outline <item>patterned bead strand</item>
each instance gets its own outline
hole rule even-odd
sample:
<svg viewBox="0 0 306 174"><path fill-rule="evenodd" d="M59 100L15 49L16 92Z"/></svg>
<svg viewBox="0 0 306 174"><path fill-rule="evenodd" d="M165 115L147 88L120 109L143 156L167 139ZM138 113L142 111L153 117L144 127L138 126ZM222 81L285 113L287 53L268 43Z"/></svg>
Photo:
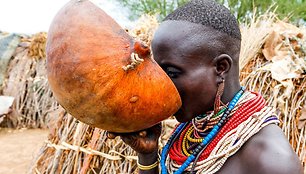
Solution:
<svg viewBox="0 0 306 174"><path fill-rule="evenodd" d="M228 108L225 112L221 118L221 119L218 124L214 126L212 130L197 147L194 151L194 153L190 155L187 159L176 172L173 173L176 174L180 174L184 172L186 168L190 165L191 162L193 162L199 152L206 147L206 146L215 136L218 132L221 127L226 121L227 117L233 109L237 103L239 99L242 95L245 90L245 88L243 87L241 87L240 91L236 94L229 104Z"/></svg>
<svg viewBox="0 0 306 174"><path fill-rule="evenodd" d="M168 151L170 147L171 142L172 142L176 135L180 133L186 125L188 123L183 123L179 125L175 130L169 139L169 140L163 148L162 150L160 163L161 165L161 173L163 174L167 174L167 169L165 163L166 163L166 159Z"/></svg>
<svg viewBox="0 0 306 174"><path fill-rule="evenodd" d="M186 147L185 149L184 144L186 145L186 141L185 144L184 142L182 143L184 137L183 135L188 131L186 130L189 126L188 124L185 129L181 133L181 135L179 139L175 139L175 141L177 141L174 145L170 147L168 154L171 159L177 162L177 164L182 165L187 159L190 154L191 153L185 153L186 151ZM226 116L225 117L218 125L223 128L225 126L221 126L225 123L231 115L234 110L238 110L236 109L235 109L237 105L235 105L234 109L229 112L231 114ZM204 133L206 134L201 134L201 139L203 139L198 143L201 143L202 142L204 138L202 138L203 137L207 136L209 132ZM190 147L190 148L194 149L192 150L193 152L197 145L197 144L195 144ZM219 112L223 113L228 108L224 108L225 110ZM199 132L198 128L197 130L195 125L194 128L195 129ZM221 130L221 128L218 132L218 136ZM239 98L239 102L242 96L243 98L243 95ZM213 129L213 125L210 129L211 130ZM221 118L222 117L219 117L219 121ZM214 142L212 141L208 143L211 144L209 143ZM208 146L203 149L205 149L209 146L207 145ZM213 124L216 125L217 123ZM212 140L215 140L215 136L214 139ZM221 124L222 122L223 124ZM188 147L187 149L189 149ZM241 92L242 94L242 91ZM194 123L193 124L194 126ZM199 136L198 137L199 139ZM201 160L201 157L200 158Z"/></svg>
<svg viewBox="0 0 306 174"><path fill-rule="evenodd" d="M218 133L218 134L214 139L207 147L203 153L202 153L200 158L198 159L201 161L207 158L210 153L214 148L216 145L220 140L227 132L231 130L245 120L254 113L262 109L265 103L264 99L261 96L257 95L258 96L249 101L251 102L246 103L239 108L234 114L231 119L227 121L227 122Z"/></svg>

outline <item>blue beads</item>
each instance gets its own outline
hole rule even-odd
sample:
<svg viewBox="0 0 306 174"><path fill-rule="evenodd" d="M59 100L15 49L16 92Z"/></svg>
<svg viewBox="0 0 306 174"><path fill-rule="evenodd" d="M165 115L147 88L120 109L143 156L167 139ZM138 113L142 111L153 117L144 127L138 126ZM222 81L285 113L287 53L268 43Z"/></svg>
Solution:
<svg viewBox="0 0 306 174"><path fill-rule="evenodd" d="M212 134L216 135L218 131L214 129L212 130Z"/></svg>
<svg viewBox="0 0 306 174"><path fill-rule="evenodd" d="M180 167L176 172L173 173L176 174L182 174L183 173L185 169L184 169Z"/></svg>
<svg viewBox="0 0 306 174"><path fill-rule="evenodd" d="M193 157L195 156L191 155L187 158L186 163L190 163L195 159Z"/></svg>
<svg viewBox="0 0 306 174"><path fill-rule="evenodd" d="M214 126L212 131L218 131L220 127L217 125Z"/></svg>
<svg viewBox="0 0 306 174"><path fill-rule="evenodd" d="M172 142L176 135L180 133L183 129L187 123L183 123L179 125L174 132L166 144L163 148L162 150L160 163L161 165L161 173L163 174L167 174L167 169L165 164L166 162L167 154L169 150L171 142Z"/></svg>
<svg viewBox="0 0 306 174"><path fill-rule="evenodd" d="M216 135L218 131L219 130L214 129L210 132L215 135Z"/></svg>
<svg viewBox="0 0 306 174"><path fill-rule="evenodd" d="M204 141L203 139L202 144L206 145L207 143L208 145L208 142L206 138L204 138Z"/></svg>
<svg viewBox="0 0 306 174"><path fill-rule="evenodd" d="M213 137L213 135L212 134L208 134L207 136L208 140L212 139Z"/></svg>
<svg viewBox="0 0 306 174"><path fill-rule="evenodd" d="M189 158L190 156L187 158L187 159L176 172L173 173L176 174L180 174L184 172L184 171L194 159L193 157L193 159ZM192 154L191 156L193 156Z"/></svg>
<svg viewBox="0 0 306 174"><path fill-rule="evenodd" d="M224 113L228 115L229 113L228 112L230 112L234 107L237 103L242 95L245 89L244 87L241 87L241 89L234 97L229 104L227 112L226 112Z"/></svg>

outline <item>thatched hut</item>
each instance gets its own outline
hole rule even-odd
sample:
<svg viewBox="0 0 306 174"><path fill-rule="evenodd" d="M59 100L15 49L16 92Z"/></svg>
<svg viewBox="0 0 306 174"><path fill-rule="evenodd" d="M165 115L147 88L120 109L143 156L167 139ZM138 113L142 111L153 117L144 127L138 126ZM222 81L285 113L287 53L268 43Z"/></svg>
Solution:
<svg viewBox="0 0 306 174"><path fill-rule="evenodd" d="M0 95L13 97L15 101L11 113L5 115L0 125L3 127L10 127L19 128L23 127L32 128L42 128L46 127L48 113L54 109L58 105L52 97L52 94L48 86L45 64L45 48L47 33L39 33L32 36L16 34L0 33L0 44L1 48L0 52L2 56L0 60L1 66Z"/></svg>

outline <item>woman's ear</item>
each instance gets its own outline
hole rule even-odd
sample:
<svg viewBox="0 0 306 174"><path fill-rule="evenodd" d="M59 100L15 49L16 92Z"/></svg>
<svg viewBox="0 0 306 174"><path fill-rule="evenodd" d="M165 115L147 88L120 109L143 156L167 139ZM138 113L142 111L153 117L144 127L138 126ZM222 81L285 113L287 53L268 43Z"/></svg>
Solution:
<svg viewBox="0 0 306 174"><path fill-rule="evenodd" d="M215 66L217 75L223 77L225 73L226 74L229 71L233 63L233 61L231 57L229 55L225 54L222 54L218 56L219 57L214 58L213 62Z"/></svg>

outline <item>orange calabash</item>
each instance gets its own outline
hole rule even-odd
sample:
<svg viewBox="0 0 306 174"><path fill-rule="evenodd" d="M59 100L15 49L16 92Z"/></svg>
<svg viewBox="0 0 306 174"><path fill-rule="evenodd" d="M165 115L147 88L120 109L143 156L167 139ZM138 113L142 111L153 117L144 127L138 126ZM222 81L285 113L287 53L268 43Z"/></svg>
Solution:
<svg viewBox="0 0 306 174"><path fill-rule="evenodd" d="M114 132L131 132L141 130L152 126L165 119L175 113L181 105L181 101L178 93L174 85L171 80L150 56L150 50L132 38L110 17L102 10L89 1L84 1L72 0L60 10L54 19L49 30L46 49L47 55L47 68L49 84L58 102L73 116L81 121L90 125Z"/></svg>

